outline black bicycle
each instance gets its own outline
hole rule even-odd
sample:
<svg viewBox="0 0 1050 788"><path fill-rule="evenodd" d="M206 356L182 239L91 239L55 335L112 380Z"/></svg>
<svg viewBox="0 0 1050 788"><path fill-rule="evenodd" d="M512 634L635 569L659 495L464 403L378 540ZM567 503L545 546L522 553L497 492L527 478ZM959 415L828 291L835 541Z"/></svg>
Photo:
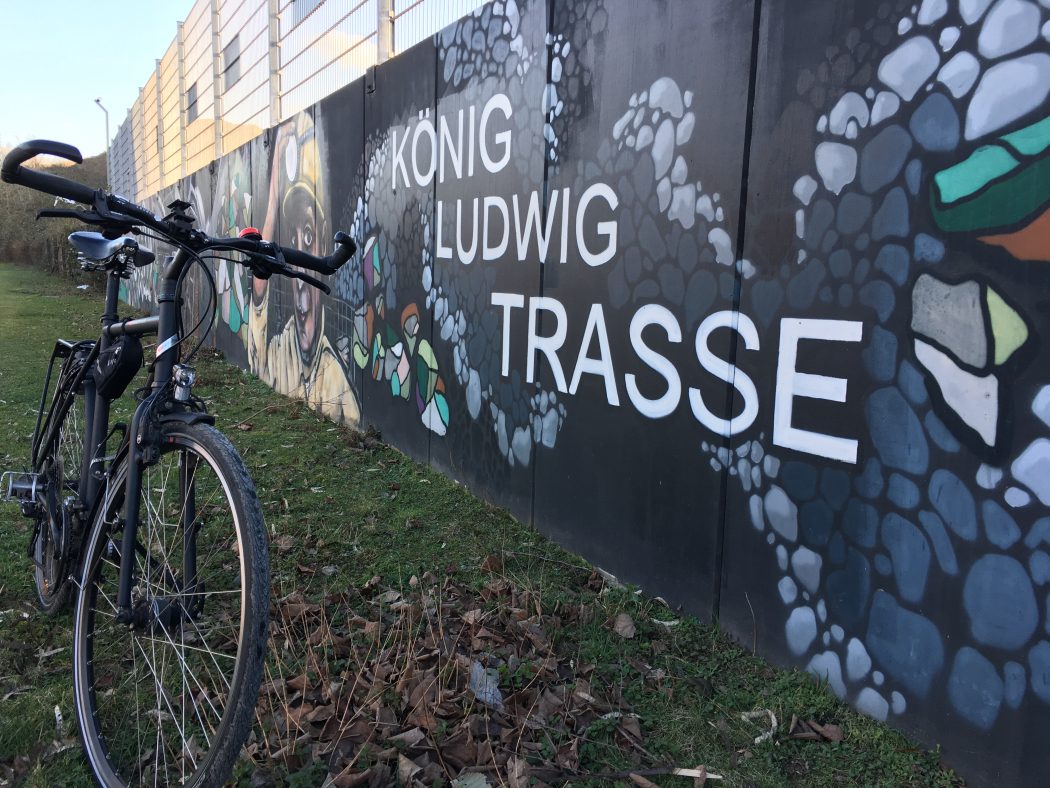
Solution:
<svg viewBox="0 0 1050 788"><path fill-rule="evenodd" d="M195 373L189 363L206 336L211 320L192 351L183 353L195 331L183 327L181 287L194 264L211 284L211 312L216 304L214 281L207 260L232 253L259 278L276 274L298 278L328 293L330 288L304 271L332 274L353 256L355 245L344 233L335 234L335 252L324 259L265 241L251 228L236 238L213 238L196 229L187 202L175 201L163 219L120 197L21 165L41 153L81 163L80 151L66 144L37 140L18 145L2 162L2 179L88 206L40 211L42 217L72 217L100 230L69 235L85 269L105 272L107 285L100 339L57 342L49 364L32 443L30 472L7 472L7 495L33 523L29 548L40 606L47 613L62 610L74 590L74 703L83 747L95 777L102 785L155 784L217 785L228 777L251 728L268 638L269 572L266 532L255 488L242 459L193 392ZM156 259L129 234L168 243L177 251L165 261L157 289L157 315L123 320L117 315L120 281ZM143 365L142 336L157 335L157 346L130 422L110 425L110 404L124 393Z"/></svg>

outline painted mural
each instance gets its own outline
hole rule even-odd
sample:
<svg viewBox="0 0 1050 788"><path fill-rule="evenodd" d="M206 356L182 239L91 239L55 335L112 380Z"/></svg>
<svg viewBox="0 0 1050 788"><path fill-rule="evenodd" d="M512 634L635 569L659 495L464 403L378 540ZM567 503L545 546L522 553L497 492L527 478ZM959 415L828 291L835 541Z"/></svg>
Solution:
<svg viewBox="0 0 1050 788"><path fill-rule="evenodd" d="M621 577L721 625L774 659L804 667L861 710L945 746L947 759L976 780L1016 780L1050 766L1038 734L1050 721L1050 393L1040 337L1050 301L1050 9L1044 0L845 1L804 4L505 0L495 1L149 202L156 212L180 192L210 233L233 234L250 225L284 244L326 255L335 229L353 232L361 251L331 281L330 298L298 282L252 280L231 260L211 260L219 299L213 342L235 363L336 421L379 427L390 443L452 476ZM127 283L128 301L149 304L156 276L147 268ZM186 303L188 313L207 307L203 278Z"/></svg>
<svg viewBox="0 0 1050 788"><path fill-rule="evenodd" d="M793 215L791 247L770 258L761 239L745 248L760 264L761 274L744 295L741 309L781 322L776 385L794 378L792 400L776 399L771 439L739 443L719 458L736 476L735 518L752 522L751 551L763 537L775 558L776 596L767 602L782 614L764 616L763 626L782 637L777 650L826 680L834 692L878 719L897 717L944 741L943 712L960 721L956 746L970 746L977 732L1019 730L1047 716L1050 616L1045 533L1047 413L1037 326L1045 309L1046 274L1032 262L1046 259L1047 179L1038 173L1050 143L1046 10L1035 3L927 0L919 5L883 6L861 24L840 27L821 60L798 72L785 116L812 126L798 170L777 180ZM741 553L727 563L726 590L733 595L752 583L731 578L750 559ZM1019 749L1018 776L1045 757L1027 745ZM791 29L791 22L772 18L763 34L773 37ZM840 462L816 462L778 448L786 445ZM812 321L835 316L839 324L828 331ZM816 401L845 403L853 407L826 407L822 418ZM742 634L753 626L737 612L736 627ZM991 778L1002 766L977 770ZM833 364L818 361L826 347Z"/></svg>

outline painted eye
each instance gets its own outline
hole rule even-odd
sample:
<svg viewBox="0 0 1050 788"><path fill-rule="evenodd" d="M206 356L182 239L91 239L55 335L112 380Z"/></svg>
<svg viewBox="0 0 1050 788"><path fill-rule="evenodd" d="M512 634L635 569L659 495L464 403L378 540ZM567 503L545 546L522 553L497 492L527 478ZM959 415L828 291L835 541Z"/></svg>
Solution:
<svg viewBox="0 0 1050 788"><path fill-rule="evenodd" d="M302 239L304 247L308 248L313 246L314 240L314 231L311 225L308 224L303 227L302 234Z"/></svg>

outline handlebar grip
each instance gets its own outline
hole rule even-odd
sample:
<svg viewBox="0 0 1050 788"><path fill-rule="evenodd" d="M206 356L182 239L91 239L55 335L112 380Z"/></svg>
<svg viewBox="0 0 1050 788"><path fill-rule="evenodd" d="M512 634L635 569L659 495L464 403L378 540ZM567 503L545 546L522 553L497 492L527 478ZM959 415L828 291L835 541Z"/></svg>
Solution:
<svg viewBox="0 0 1050 788"><path fill-rule="evenodd" d="M340 268L352 257L356 250L356 245L350 237L342 232L337 232L335 236L336 249L332 254L322 258L288 247L279 247L285 259L289 264L326 275L333 274Z"/></svg>
<svg viewBox="0 0 1050 788"><path fill-rule="evenodd" d="M83 203L90 204L94 203L95 190L89 187L59 176L25 168L22 164L38 155L51 155L77 163L82 163L83 159L78 149L71 145L47 140L31 140L17 146L7 154L0 169L0 181L20 185L60 197Z"/></svg>
<svg viewBox="0 0 1050 788"><path fill-rule="evenodd" d="M13 182L19 167L26 161L42 154L51 155L69 160L79 164L83 161L82 156L77 148L68 144L45 140L32 140L22 143L11 150L4 159L1 172L3 182Z"/></svg>
<svg viewBox="0 0 1050 788"><path fill-rule="evenodd" d="M335 234L334 240L336 247L335 251L325 259L326 262L330 269L330 273L334 273L352 258L357 248L353 240L345 233L340 231Z"/></svg>

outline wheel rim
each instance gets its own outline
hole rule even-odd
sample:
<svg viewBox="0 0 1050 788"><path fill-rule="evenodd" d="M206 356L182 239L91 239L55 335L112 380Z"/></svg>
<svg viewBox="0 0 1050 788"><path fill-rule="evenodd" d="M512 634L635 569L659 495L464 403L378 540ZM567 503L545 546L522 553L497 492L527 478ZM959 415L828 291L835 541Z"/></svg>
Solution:
<svg viewBox="0 0 1050 788"><path fill-rule="evenodd" d="M122 478L111 485L121 496L106 500L108 529L99 531L90 551L91 563L78 604L76 645L84 657L75 661L78 674L78 712L90 760L104 782L165 785L184 782L207 766L237 701L246 631L247 578L240 519L233 493L211 454L200 444L181 437L178 449L162 454L160 463L144 470L132 600L137 622L130 628L115 621L121 527L115 515L123 514ZM197 584L190 583L185 559L187 514L195 514L189 524L204 523L196 532Z"/></svg>
<svg viewBox="0 0 1050 788"><path fill-rule="evenodd" d="M52 449L44 460L45 475L48 494L41 496L40 502L43 512L40 518L40 530L34 548L34 573L39 599L45 607L51 604L64 583L64 558L51 537L51 527L68 539L65 499L70 496L77 497L83 450L83 435L78 406L79 400L67 411Z"/></svg>
<svg viewBox="0 0 1050 788"><path fill-rule="evenodd" d="M39 531L34 546L34 575L40 602L46 606L52 603L63 581L63 568L61 559L57 552L51 536L52 518L61 516L58 506L54 504L52 496L49 494L41 497L39 502L42 512L39 516ZM60 520L56 525L61 530L63 526Z"/></svg>

